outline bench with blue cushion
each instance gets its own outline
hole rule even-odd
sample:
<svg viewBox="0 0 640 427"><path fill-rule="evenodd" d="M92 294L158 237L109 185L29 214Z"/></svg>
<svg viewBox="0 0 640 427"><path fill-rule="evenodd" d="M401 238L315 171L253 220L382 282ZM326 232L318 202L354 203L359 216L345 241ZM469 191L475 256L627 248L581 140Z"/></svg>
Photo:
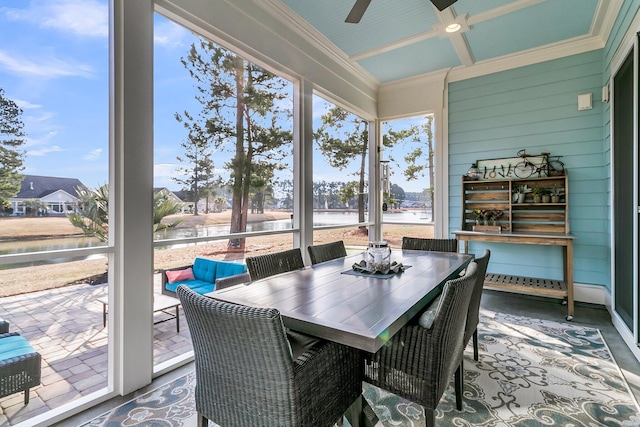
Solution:
<svg viewBox="0 0 640 427"><path fill-rule="evenodd" d="M162 274L162 293L171 296L176 297L175 291L179 285L183 284L195 292L201 294L205 294L213 291L216 287L216 280L226 278L238 278L237 283L247 282L249 278L246 265L240 263L225 261L221 261L197 257L192 265L180 267L164 270ZM182 276L173 282L169 276L177 276ZM188 270L190 267L192 275Z"/></svg>
<svg viewBox="0 0 640 427"><path fill-rule="evenodd" d="M41 374L41 356L29 343L26 339L17 333L13 332L0 334L0 398L17 392L24 391L24 403L26 406L29 402L29 389L40 384Z"/></svg>

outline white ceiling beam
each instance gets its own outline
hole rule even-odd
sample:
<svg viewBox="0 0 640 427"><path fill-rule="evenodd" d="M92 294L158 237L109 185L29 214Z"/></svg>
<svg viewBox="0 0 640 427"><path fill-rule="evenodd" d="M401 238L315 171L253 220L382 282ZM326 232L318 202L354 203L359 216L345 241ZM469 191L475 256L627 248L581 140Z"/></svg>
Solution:
<svg viewBox="0 0 640 427"><path fill-rule="evenodd" d="M549 0L520 0L490 10L473 15L469 17L468 24L471 25L490 20L512 13L518 10L530 7L547 1Z"/></svg>
<svg viewBox="0 0 640 427"><path fill-rule="evenodd" d="M466 38L462 32L457 32L453 33L443 33L449 37L458 57L463 65L467 67L472 65L475 63L474 58ZM457 17L451 8L447 8L441 12L438 12L439 18L445 28L449 24L455 22ZM460 18L464 20L468 20L466 15L462 15Z"/></svg>
<svg viewBox="0 0 640 427"><path fill-rule="evenodd" d="M430 38L436 37L440 34L433 30L428 31L412 36L369 50L350 56L349 59L353 61L358 61L365 58L378 55L387 52L417 43Z"/></svg>

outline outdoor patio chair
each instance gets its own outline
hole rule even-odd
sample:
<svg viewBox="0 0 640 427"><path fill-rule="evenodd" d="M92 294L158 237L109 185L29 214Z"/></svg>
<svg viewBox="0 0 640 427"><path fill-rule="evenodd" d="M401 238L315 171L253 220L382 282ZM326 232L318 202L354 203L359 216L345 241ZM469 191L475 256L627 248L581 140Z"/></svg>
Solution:
<svg viewBox="0 0 640 427"><path fill-rule="evenodd" d="M441 297L428 308L430 322L411 322L403 327L379 351L372 355L365 355L365 381L425 407L426 427L433 427L435 423L435 409L455 373L455 385L457 409L462 410L464 329L469 304L478 272L477 264L471 262L467 268L465 276L446 282Z"/></svg>
<svg viewBox="0 0 640 427"><path fill-rule="evenodd" d="M0 333L0 398L19 392L24 391L24 404L27 405L29 401L30 388L40 385L41 373L41 356L29 343L26 339L17 333Z"/></svg>
<svg viewBox="0 0 640 427"><path fill-rule="evenodd" d="M259 280L277 274L304 268L304 264L300 248L293 249L264 255L260 255L246 258L246 265L252 281Z"/></svg>
<svg viewBox="0 0 640 427"><path fill-rule="evenodd" d="M477 328L479 321L479 312L485 277L490 257L490 250L486 249L481 257L475 258L474 261L477 264L478 270L473 292L469 306L465 328L464 341L464 345L466 347L471 337L473 340L474 360L478 361L478 339Z"/></svg>
<svg viewBox="0 0 640 427"><path fill-rule="evenodd" d="M344 244L342 240L324 244L315 245L311 245L307 248L313 265L327 261L347 256L346 250Z"/></svg>
<svg viewBox="0 0 640 427"><path fill-rule="evenodd" d="M177 290L192 337L195 359L196 383L195 399L199 426L206 425L209 419L222 426L271 426L312 427L333 426L360 396L362 391L362 361L358 350L332 342L312 338L304 342L294 339L286 332L279 311L273 308L259 308L219 301L199 295L181 285Z"/></svg>
<svg viewBox="0 0 640 427"><path fill-rule="evenodd" d="M403 237L402 244L402 249L413 250L448 252L458 252L457 239L439 239L425 238Z"/></svg>

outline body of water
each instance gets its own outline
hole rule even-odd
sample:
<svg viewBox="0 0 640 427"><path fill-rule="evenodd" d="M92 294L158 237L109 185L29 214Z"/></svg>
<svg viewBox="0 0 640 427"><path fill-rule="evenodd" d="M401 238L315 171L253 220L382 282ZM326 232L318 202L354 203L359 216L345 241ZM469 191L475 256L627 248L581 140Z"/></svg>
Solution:
<svg viewBox="0 0 640 427"><path fill-rule="evenodd" d="M105 244L94 238L82 237L72 237L14 242L0 242L0 254L10 254L91 247ZM229 234L229 224L220 224L190 228L177 228L164 231L157 234L155 238L159 240L195 237L212 237ZM314 226L320 226L343 225L356 223L358 218L357 212L314 212ZM404 223L414 223L427 224L431 222L431 211L402 211L400 212L385 212L383 216L385 222ZM247 232L272 231L291 229L292 225L291 219L247 223Z"/></svg>

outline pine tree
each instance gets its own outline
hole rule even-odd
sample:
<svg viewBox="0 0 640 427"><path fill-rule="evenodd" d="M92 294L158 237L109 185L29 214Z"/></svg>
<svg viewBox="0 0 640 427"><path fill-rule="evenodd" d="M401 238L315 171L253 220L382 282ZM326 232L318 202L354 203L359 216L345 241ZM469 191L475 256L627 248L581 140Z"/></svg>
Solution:
<svg viewBox="0 0 640 427"><path fill-rule="evenodd" d="M248 210L250 206L250 197L254 184L264 171L285 169L288 165L283 164L283 159L291 153L293 135L290 130L283 128L282 123L290 123L290 112L282 109L280 101L288 98L285 89L288 84L285 80L206 40L201 40L198 46L192 45L188 56L182 59L182 63L194 79L198 94L196 98L202 105L200 116L206 118L206 131L216 149L232 152L232 159L224 165L230 172L230 186L232 190L232 207L230 233L246 232ZM239 239L233 246L244 251L244 239Z"/></svg>
<svg viewBox="0 0 640 427"><path fill-rule="evenodd" d="M17 195L20 189L21 183L24 177L19 173L23 168L24 156L24 152L19 149L25 142L24 125L22 121L22 111L15 102L10 99L6 98L4 90L0 87L0 208L10 206L8 199Z"/></svg>

